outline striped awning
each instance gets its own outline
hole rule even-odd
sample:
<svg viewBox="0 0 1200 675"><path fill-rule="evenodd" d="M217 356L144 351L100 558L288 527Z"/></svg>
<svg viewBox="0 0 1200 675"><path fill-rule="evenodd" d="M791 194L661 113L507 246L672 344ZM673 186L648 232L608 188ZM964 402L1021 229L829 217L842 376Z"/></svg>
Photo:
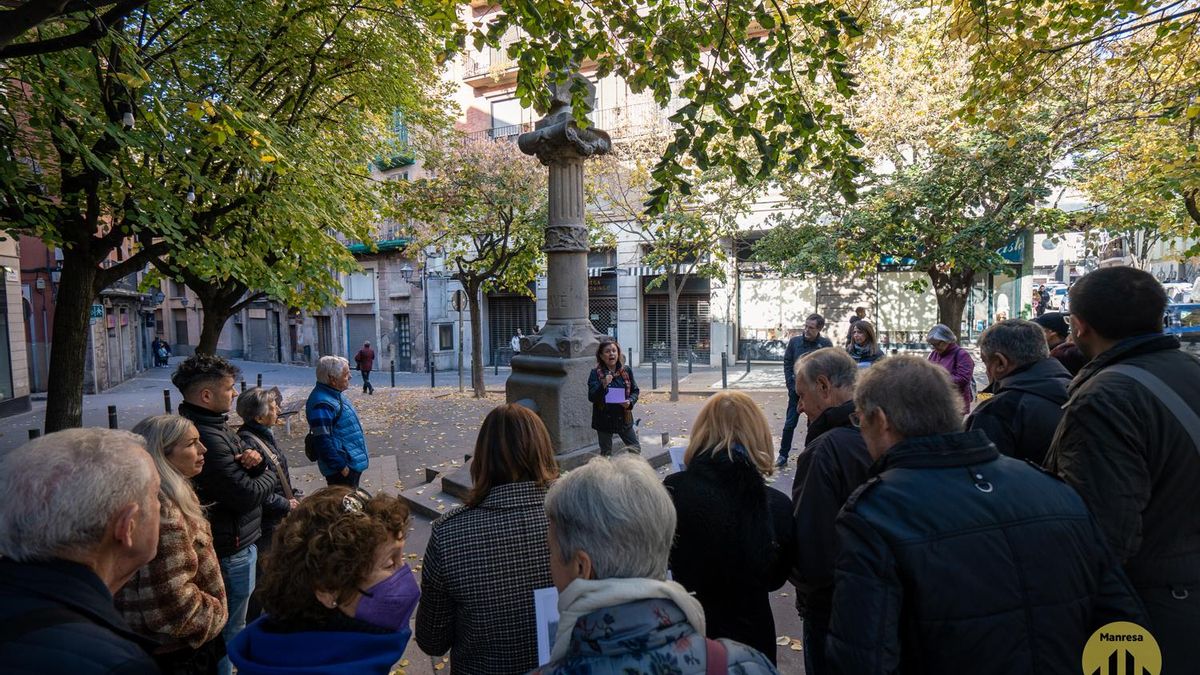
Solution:
<svg viewBox="0 0 1200 675"><path fill-rule="evenodd" d="M628 272L631 276L650 277L655 277L664 274L667 269L663 266L655 266L641 265L628 268ZM676 274L687 274L695 271L695 267L691 264L675 264L674 269Z"/></svg>
<svg viewBox="0 0 1200 675"><path fill-rule="evenodd" d="M615 274L617 271L615 267L609 266L604 266L600 267L588 267L588 277L599 277L611 273Z"/></svg>

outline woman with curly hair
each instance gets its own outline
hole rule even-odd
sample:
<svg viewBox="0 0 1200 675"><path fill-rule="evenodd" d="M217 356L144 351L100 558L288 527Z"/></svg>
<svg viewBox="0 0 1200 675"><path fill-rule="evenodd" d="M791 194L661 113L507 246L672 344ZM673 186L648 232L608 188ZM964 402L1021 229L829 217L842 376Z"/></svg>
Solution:
<svg viewBox="0 0 1200 675"><path fill-rule="evenodd" d="M159 542L157 556L138 571L114 597L115 605L131 628L159 644L151 654L164 674L185 673L217 673L217 663L226 655L221 633L228 619L227 599L209 524L189 479L199 474L203 466L206 449L194 424L181 416L168 414L146 418L133 427L133 431L146 439L146 447L158 471L161 480Z"/></svg>
<svg viewBox="0 0 1200 675"><path fill-rule="evenodd" d="M403 559L403 547L409 521L409 508L399 499L386 495L372 496L363 489L332 485L302 500L278 528L264 574L258 585L265 614L244 629L229 645L230 658L241 675L282 675L290 673L363 674L375 673L386 675L403 654L410 637L409 620L421 595L412 571Z"/></svg>

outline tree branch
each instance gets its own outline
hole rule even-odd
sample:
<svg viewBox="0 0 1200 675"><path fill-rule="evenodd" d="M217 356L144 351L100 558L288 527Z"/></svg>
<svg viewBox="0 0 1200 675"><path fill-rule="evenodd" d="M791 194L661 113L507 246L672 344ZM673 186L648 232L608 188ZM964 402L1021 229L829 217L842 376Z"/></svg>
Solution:
<svg viewBox="0 0 1200 675"><path fill-rule="evenodd" d="M65 36L16 44L8 44L18 35L36 25L26 27L14 34L11 28L0 32L0 59L13 58L50 53L87 45L95 42L105 36L111 28L116 27L132 12L148 2L148 0L121 0L102 15L91 20L87 28ZM39 10L45 11L47 3L31 1L20 9L11 11L20 12L29 6L38 6ZM0 25L6 24L10 16L0 18ZM49 3L49 10L56 4L60 6L64 3ZM45 15L42 20L50 17Z"/></svg>

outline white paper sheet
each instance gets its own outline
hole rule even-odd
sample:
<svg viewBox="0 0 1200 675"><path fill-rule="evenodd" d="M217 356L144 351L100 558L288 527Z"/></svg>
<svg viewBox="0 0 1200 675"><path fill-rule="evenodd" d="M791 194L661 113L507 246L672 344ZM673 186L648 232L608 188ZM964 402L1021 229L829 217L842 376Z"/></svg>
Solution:
<svg viewBox="0 0 1200 675"><path fill-rule="evenodd" d="M675 446L668 449L672 466L675 472L683 472L686 468L684 458L686 450L686 447L682 446Z"/></svg>
<svg viewBox="0 0 1200 675"><path fill-rule="evenodd" d="M533 599L535 606L535 619L537 631L538 665L542 666L549 663L553 642L557 632L559 620L559 613L557 607L558 593L555 587L548 587L534 590Z"/></svg>

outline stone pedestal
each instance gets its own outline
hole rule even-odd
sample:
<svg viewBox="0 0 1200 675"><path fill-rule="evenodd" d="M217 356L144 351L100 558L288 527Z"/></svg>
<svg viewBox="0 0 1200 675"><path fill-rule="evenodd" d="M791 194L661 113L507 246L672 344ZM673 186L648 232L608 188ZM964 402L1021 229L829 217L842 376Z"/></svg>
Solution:
<svg viewBox="0 0 1200 675"><path fill-rule="evenodd" d="M522 338L520 354L512 359L512 373L506 385L507 401L524 403L536 411L545 423L561 463L575 463L569 460L596 449L596 434L590 427L591 405L587 398L588 372L593 368L600 335L594 330L588 317L587 267L588 237L584 216L585 209L583 163L587 157L606 154L612 148L608 134L594 129L582 130L574 123L568 83L553 88L552 107L546 117L537 122L533 131L520 135L517 143L524 153L536 156L549 170L549 207L544 249L547 255L547 321L538 333ZM590 99L594 99L594 90L588 82Z"/></svg>

